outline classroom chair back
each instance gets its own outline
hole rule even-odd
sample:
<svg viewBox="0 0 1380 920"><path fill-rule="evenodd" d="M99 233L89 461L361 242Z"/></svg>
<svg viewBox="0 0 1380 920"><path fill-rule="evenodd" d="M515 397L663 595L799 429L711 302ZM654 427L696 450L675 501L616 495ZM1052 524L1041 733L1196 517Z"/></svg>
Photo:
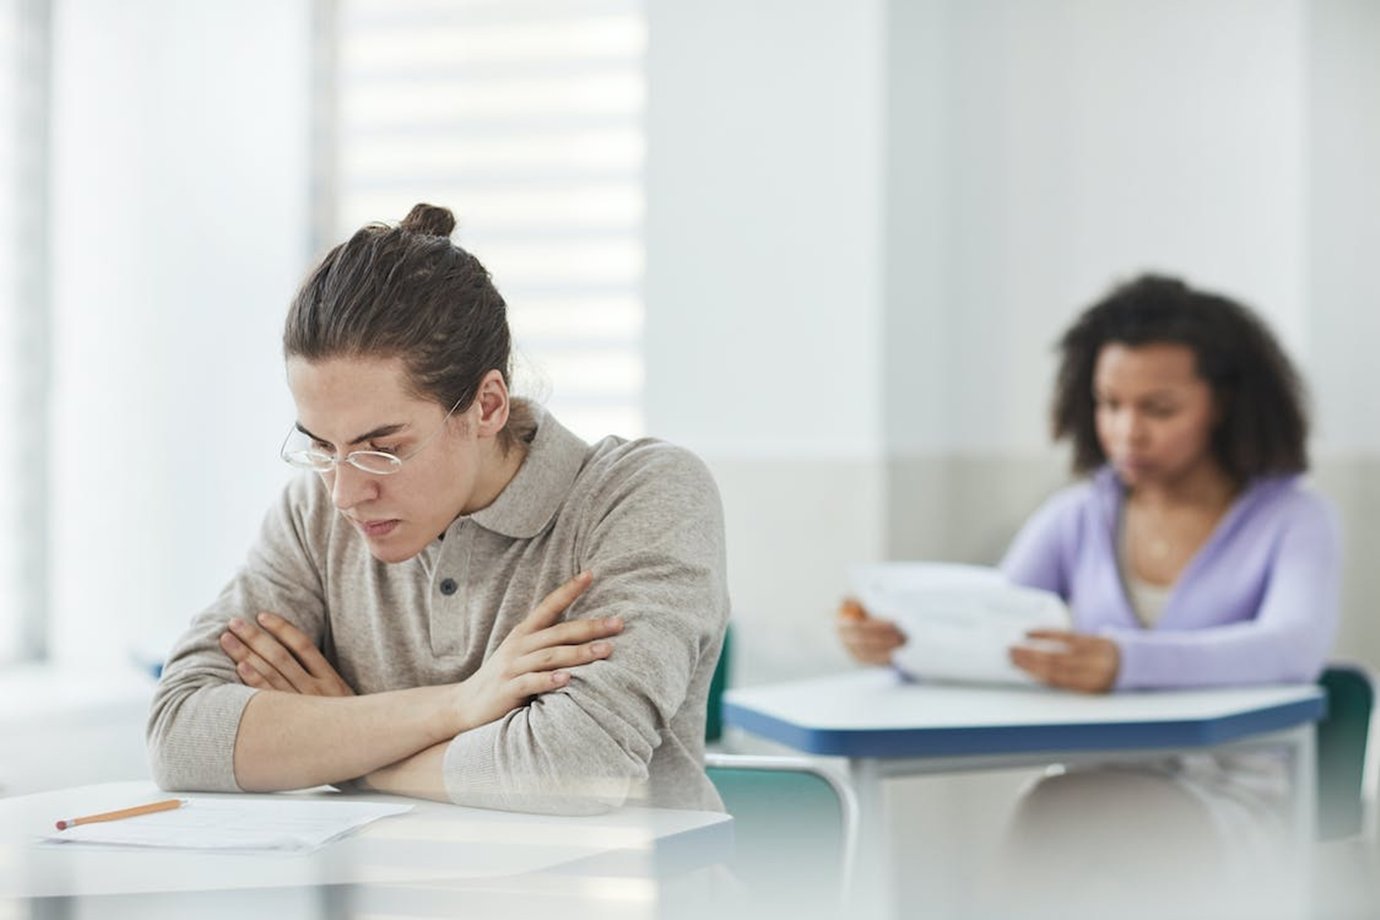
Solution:
<svg viewBox="0 0 1380 920"><path fill-rule="evenodd" d="M1372 736L1371 724L1375 698L1375 684L1369 671L1358 665L1332 664L1318 680L1327 695L1327 715L1317 725L1318 836L1320 840L1332 840L1369 834L1371 803L1370 784L1375 779L1371 774L1378 766L1370 752Z"/></svg>

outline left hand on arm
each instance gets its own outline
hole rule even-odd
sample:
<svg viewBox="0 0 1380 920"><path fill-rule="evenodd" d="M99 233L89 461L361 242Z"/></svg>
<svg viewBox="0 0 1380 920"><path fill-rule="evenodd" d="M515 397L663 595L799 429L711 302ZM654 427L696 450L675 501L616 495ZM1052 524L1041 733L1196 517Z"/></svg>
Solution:
<svg viewBox="0 0 1380 920"><path fill-rule="evenodd" d="M354 692L316 647L309 637L284 618L272 613L259 613L258 625L237 618L231 621L231 629L220 636L221 649L235 662L237 672L244 684L257 689L271 689L314 696L354 696Z"/></svg>
<svg viewBox="0 0 1380 920"><path fill-rule="evenodd" d="M1064 647L1058 650L1017 645L1012 647L1009 653L1011 662L1043 683L1056 687L1088 693L1101 693L1110 690L1115 683L1120 663L1120 652L1115 642L1103 637L1059 630L1037 630L1027 633L1027 638L1041 641L1045 644L1059 643Z"/></svg>

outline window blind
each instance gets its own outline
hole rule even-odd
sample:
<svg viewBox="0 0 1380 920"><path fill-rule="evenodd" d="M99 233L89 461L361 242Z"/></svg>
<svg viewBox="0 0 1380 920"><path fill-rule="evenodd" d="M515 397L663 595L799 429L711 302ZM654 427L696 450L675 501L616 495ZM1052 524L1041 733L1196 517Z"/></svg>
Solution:
<svg viewBox="0 0 1380 920"><path fill-rule="evenodd" d="M515 340L515 390L541 399L571 429L591 440L608 433L632 436L642 433L642 241L646 24L640 2L627 0L343 0L332 10L326 156L318 158L330 242L342 239L369 220L399 221L418 200L449 207L457 216L456 240L483 261L507 302Z"/></svg>

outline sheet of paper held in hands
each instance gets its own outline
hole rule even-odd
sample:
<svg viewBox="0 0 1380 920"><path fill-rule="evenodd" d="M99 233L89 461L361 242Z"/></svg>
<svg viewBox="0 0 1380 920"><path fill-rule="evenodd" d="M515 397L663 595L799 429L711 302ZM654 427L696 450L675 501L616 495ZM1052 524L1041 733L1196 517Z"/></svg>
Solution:
<svg viewBox="0 0 1380 920"><path fill-rule="evenodd" d="M1016 644L1040 647L1048 644L1025 638L1032 629L1071 629L1071 616L1063 600L1053 593L1011 584L998 569L945 563L880 563L855 565L850 570L852 591L869 614L895 622L908 639L893 655L893 664L907 675L922 679L992 683L1036 683L1030 676L1010 663L1008 649Z"/></svg>
<svg viewBox="0 0 1380 920"><path fill-rule="evenodd" d="M410 812L414 806L346 801L310 801L267 796L260 798L187 798L182 808L103 823L86 824L43 835L42 840L55 843L208 850L308 852L380 818Z"/></svg>

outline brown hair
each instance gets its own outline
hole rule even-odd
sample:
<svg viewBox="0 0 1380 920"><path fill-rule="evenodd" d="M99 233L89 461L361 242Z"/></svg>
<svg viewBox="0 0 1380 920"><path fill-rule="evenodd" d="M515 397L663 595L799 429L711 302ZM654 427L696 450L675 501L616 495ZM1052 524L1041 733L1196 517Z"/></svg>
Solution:
<svg viewBox="0 0 1380 920"><path fill-rule="evenodd" d="M484 374L496 368L510 387L511 340L504 301L481 262L449 239L456 222L450 210L419 202L397 228L383 223L368 224L329 252L302 283L288 310L283 337L284 356L316 361L337 357L398 357L405 363L410 388L417 396L433 400L447 410L458 404L458 412L470 407ZM525 399L512 398L508 421L498 441L505 454L519 441L528 442L536 428L531 406Z"/></svg>
<svg viewBox="0 0 1380 920"><path fill-rule="evenodd" d="M1157 343L1181 344L1194 352L1197 374L1210 385L1223 415L1212 435L1212 450L1219 464L1238 484L1259 475L1303 472L1308 466L1306 445L1308 425L1306 390L1300 376L1266 324L1247 307L1221 295L1194 289L1175 277L1144 275L1118 286L1084 312L1064 334L1058 346L1061 356L1051 415L1055 439L1069 438L1074 446L1074 472L1089 472L1107 460L1096 433L1093 381L1095 365L1102 348L1111 342L1133 347Z"/></svg>

